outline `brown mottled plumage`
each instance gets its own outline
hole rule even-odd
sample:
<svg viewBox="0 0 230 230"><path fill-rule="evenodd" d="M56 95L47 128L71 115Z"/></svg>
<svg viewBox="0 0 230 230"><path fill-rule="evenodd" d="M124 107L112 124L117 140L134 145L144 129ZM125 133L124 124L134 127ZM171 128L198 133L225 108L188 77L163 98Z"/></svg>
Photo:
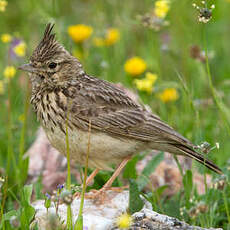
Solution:
<svg viewBox="0 0 230 230"><path fill-rule="evenodd" d="M194 145L153 114L134 101L124 92L113 84L88 75L84 71L80 62L67 51L55 39L55 35L51 33L54 25L48 24L42 40L31 56L30 63L23 66L20 68L29 72L32 85L32 94L31 101L38 118L41 122L52 145L62 153L66 153L65 132L65 123L67 111L68 110L70 149L71 158L84 166L86 153L88 137L88 125L90 121L92 128L90 147L89 166L101 169L109 169L110 163L118 163L130 156L137 154L141 151L154 149L168 152L193 158L217 173L221 173L221 171L215 164L208 160L194 150Z"/></svg>

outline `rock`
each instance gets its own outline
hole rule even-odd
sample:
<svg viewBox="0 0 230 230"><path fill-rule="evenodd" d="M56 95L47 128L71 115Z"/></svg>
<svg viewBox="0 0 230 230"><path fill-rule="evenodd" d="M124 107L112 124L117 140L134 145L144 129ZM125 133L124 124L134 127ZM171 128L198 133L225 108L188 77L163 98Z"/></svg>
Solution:
<svg viewBox="0 0 230 230"><path fill-rule="evenodd" d="M83 216L83 220L84 230L116 230L120 229L116 226L117 219L121 214L125 213L128 207L129 199L129 195L128 191L124 191L119 193L112 191L107 191L105 195L105 199L103 204L99 205L95 203L93 199L85 199L84 205ZM129 229L132 230L140 230L144 229L153 230L161 229L168 230L205 230L205 228L190 226L184 222L172 217L156 213L152 209L151 204L145 201L145 204L142 210L133 214L133 222ZM55 212L55 208L53 202L48 212L44 206L44 200L38 200L32 204L36 210L36 214L32 226L33 226L37 223L39 230L47 229L49 225L56 226L52 218L56 216ZM59 218L56 218L57 221L66 223L66 215L67 206L64 204L60 204L58 208L58 214ZM73 224L76 221L80 204L80 198L75 198L71 205L73 220Z"/></svg>
<svg viewBox="0 0 230 230"><path fill-rule="evenodd" d="M163 195L168 197L172 196L178 192L183 188L182 176L172 154L165 152L164 155L164 160L161 162L159 164L154 171L149 177L149 183L145 186L145 191L151 191L152 188L156 189L160 186L166 185L168 186L164 192ZM205 194L205 187L204 176L200 174L195 170L193 170L193 182L196 187L199 194ZM142 160L137 163L137 170L139 176L147 164L152 158L152 157L156 156L159 152L153 151L149 154ZM192 163L192 159L181 156L177 156L178 159L183 170L191 169ZM212 184L212 177L208 174L206 174L206 182L209 188Z"/></svg>
<svg viewBox="0 0 230 230"><path fill-rule="evenodd" d="M139 212L137 212L132 215L134 220L134 222L130 228L128 229L131 230L141 230L145 229L152 230L161 230L159 229L166 230L207 230L207 228L203 228L195 226L191 226L184 222L179 220L176 218L160 214L149 209L144 208ZM116 230L120 229L116 227L111 229L112 230ZM214 230L214 228L209 228L209 230ZM221 228L216 229L215 227L215 230L221 230Z"/></svg>

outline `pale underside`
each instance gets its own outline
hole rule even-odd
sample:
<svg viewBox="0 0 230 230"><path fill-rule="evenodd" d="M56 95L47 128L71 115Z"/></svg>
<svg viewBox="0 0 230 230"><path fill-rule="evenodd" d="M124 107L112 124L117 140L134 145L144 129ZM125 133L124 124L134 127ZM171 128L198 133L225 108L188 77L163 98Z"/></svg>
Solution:
<svg viewBox="0 0 230 230"><path fill-rule="evenodd" d="M80 130L73 130L69 129L68 131L70 151L70 158L72 159L81 165L85 165L88 146L88 142L90 144L89 153L89 168L96 168L106 170L111 170L111 164L119 164L125 157L133 155L138 153L142 150L148 149L145 143L139 141L117 138L111 136L102 132L92 131L90 134L90 143L89 140L89 136L88 132ZM66 155L66 135L62 132L58 126L54 130L52 133L49 129L45 128L46 133L48 138L51 143L57 150Z"/></svg>

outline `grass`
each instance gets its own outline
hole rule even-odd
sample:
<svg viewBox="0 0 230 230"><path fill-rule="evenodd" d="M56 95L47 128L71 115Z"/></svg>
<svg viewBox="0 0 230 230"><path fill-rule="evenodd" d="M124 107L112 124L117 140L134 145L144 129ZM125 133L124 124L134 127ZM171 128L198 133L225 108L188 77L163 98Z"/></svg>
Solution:
<svg viewBox="0 0 230 230"><path fill-rule="evenodd" d="M5 90L0 94L0 121L1 125L0 134L0 172L4 181L0 181L1 185L0 199L1 203L0 224L0 229L22 229L22 224L28 226L33 218L34 211L30 203L30 198L33 190L41 198L42 185L39 180L32 186L26 185L29 159L23 156L36 137L35 133L39 125L29 104L30 87L27 74L17 71L14 77L7 81L3 73L4 68L9 65L18 66L28 61L31 54L42 35L45 25L49 22L54 22L58 40L63 43L68 50L81 56L81 61L87 73L112 82L119 82L138 93L144 103L149 105L156 114L166 121L178 131L197 145L207 140L214 147L216 142L220 143L220 148L212 150L209 157L224 170L225 177L223 180L212 173L216 187L206 188L206 194L199 195L195 186L192 181L194 168L204 175L211 173L195 162L192 170L183 173L183 189L170 198L164 197L163 193L165 186L142 193L144 197L152 203L155 211L170 215L202 227L221 227L225 229L230 229L230 214L229 156L230 114L229 110L230 100L229 78L230 74L229 62L230 58L229 27L229 17L230 4L228 0L214 1L216 7L213 11L213 18L205 25L197 21L198 13L191 5L191 1L187 0L182 1L176 0L171 1L170 9L165 19L171 24L156 32L143 26L137 15L143 15L154 8L154 0L135 1L131 0L121 1L98 0L60 1L48 1L10 0L4 12L0 12L0 34L7 33L24 41L27 47L26 55L22 57L12 56L9 50L11 44L0 42L0 81L3 81ZM151 95L135 88L134 79L141 79L145 78L145 73L135 78L124 71L124 65L127 59L133 56L139 56L147 63L147 71L157 74L158 77ZM136 174L135 164L144 156L139 155L130 162L124 172L124 177L130 180L131 189L144 186L148 182L147 178L161 160L162 154L152 159L145 169L145 174L141 177ZM81 45L75 44L67 34L68 25L81 24L91 25L94 31L90 38ZM110 46L95 47L92 38L104 36L105 30L110 27L118 28L121 40ZM158 96L166 88L173 88L178 91L179 99L166 103L160 100ZM204 53L204 62L200 61L191 57L190 50L193 45L199 46ZM92 188L100 188L109 176L110 172L101 172L96 178ZM119 186L123 183L119 178L114 185ZM70 190L70 178L66 188ZM225 186L220 186L224 180ZM194 1L199 5L200 1ZM12 218L17 219L13 223Z"/></svg>

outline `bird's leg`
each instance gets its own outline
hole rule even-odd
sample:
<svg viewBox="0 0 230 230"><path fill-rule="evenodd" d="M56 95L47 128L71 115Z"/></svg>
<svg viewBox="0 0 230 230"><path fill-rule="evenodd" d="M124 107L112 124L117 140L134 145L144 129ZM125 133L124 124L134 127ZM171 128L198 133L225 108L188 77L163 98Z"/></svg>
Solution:
<svg viewBox="0 0 230 230"><path fill-rule="evenodd" d="M130 156L127 157L122 161L113 174L103 187L99 190L97 191L92 195L90 196L89 194L89 198L99 198L99 200L104 197L104 192L109 189L110 189L112 184L117 177L121 172L122 170L130 159L132 157ZM120 187L119 190L122 190ZM100 197L101 196L103 197Z"/></svg>
<svg viewBox="0 0 230 230"><path fill-rule="evenodd" d="M128 162L129 161L131 157L129 156L127 157L122 161L113 174L110 178L106 183L99 191L102 190L106 190L110 188L111 188L111 186L114 181L121 172L122 170Z"/></svg>
<svg viewBox="0 0 230 230"><path fill-rule="evenodd" d="M87 187L97 174L100 170L97 168L89 175L91 176L87 177L86 183L86 187ZM76 193L72 196L76 197L80 197L80 194L82 193L78 192L74 192Z"/></svg>
<svg viewBox="0 0 230 230"><path fill-rule="evenodd" d="M97 167L90 175L91 176L87 177L86 184L86 188L98 173L100 171Z"/></svg>

